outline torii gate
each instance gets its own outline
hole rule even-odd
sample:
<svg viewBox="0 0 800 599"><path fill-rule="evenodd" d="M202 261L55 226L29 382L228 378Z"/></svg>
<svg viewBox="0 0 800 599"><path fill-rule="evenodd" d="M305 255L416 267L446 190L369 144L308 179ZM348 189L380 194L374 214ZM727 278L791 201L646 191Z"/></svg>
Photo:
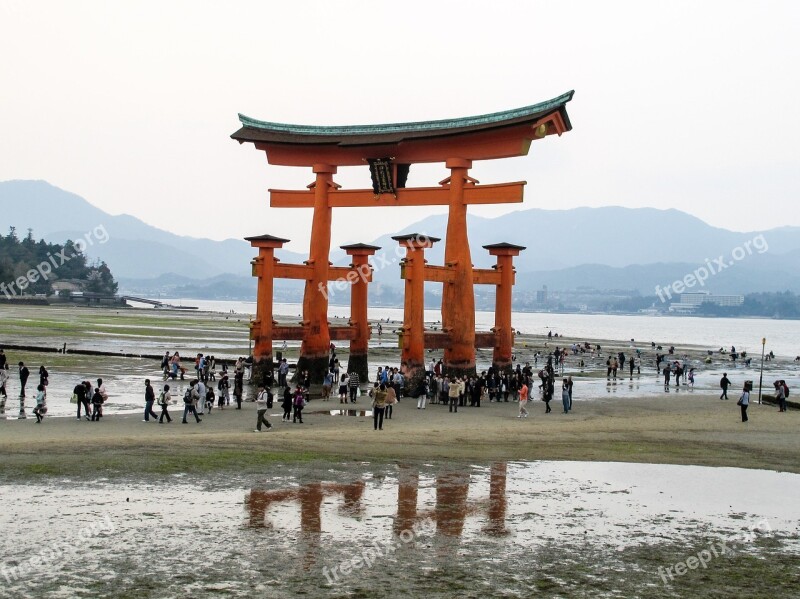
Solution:
<svg viewBox="0 0 800 599"><path fill-rule="evenodd" d="M446 205L449 211L445 248L445 263L448 273L442 296L442 321L446 342L444 346L444 366L447 373L457 375L475 373L475 328L474 273L467 232L467 205L522 202L524 182L482 185L468 174L474 161L526 156L532 141L572 130L565 106L575 93L571 91L551 100L514 110L457 119L395 124L354 126L307 126L259 121L240 114L241 128L230 137L242 143L248 142L265 152L269 164L311 168L316 177L307 190L270 190L271 207L314 208L309 256L303 275L305 279L302 344L298 368L308 369L314 382L320 381L327 366L331 336L327 319L328 297L324 292L331 278L330 255L332 207L417 206ZM451 174L436 187L405 188L411 164L442 161ZM339 166L358 166L369 163L373 184L373 189L344 190L332 180ZM255 355L256 360L271 359L271 355ZM503 334L504 343L508 343L508 335Z"/></svg>

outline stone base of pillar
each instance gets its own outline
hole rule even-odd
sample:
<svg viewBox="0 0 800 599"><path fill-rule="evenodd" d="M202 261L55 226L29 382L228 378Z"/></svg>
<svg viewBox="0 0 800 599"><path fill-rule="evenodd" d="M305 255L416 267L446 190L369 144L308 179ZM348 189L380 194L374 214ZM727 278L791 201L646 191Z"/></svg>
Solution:
<svg viewBox="0 0 800 599"><path fill-rule="evenodd" d="M368 355L365 353L350 353L348 357L346 370L348 373L355 372L359 375L359 380L362 385L368 383L370 379L369 378ZM336 382L334 386L338 389L338 382Z"/></svg>
<svg viewBox="0 0 800 599"><path fill-rule="evenodd" d="M255 385L260 386L271 387L277 385L277 378L275 374L274 362L271 356L254 362L253 367L253 373L251 381Z"/></svg>
<svg viewBox="0 0 800 599"><path fill-rule="evenodd" d="M306 370L309 372L311 384L320 385L323 383L326 372L329 370L329 358L327 355L323 356L305 356L301 355L298 359L296 369L292 380L296 385L300 380L300 374Z"/></svg>
<svg viewBox="0 0 800 599"><path fill-rule="evenodd" d="M492 365L495 372L502 374L511 373L514 367L511 361L494 361Z"/></svg>
<svg viewBox="0 0 800 599"><path fill-rule="evenodd" d="M405 394L410 397L418 397L424 388L422 385L427 373L423 364L407 366L405 366L404 374L405 382Z"/></svg>
<svg viewBox="0 0 800 599"><path fill-rule="evenodd" d="M449 377L453 376L457 377L470 376L476 376L476 368L474 364L470 365L454 363L447 364L445 361L444 366L444 374Z"/></svg>

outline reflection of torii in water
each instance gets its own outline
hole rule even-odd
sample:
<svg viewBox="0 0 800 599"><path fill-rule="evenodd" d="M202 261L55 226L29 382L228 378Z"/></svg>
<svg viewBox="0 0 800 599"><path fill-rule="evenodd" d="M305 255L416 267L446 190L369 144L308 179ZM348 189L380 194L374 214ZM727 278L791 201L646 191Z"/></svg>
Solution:
<svg viewBox="0 0 800 599"><path fill-rule="evenodd" d="M251 527L271 528L272 524L266 517L266 510L274 503L289 501L300 501L301 532L309 533L322 533L321 518L321 507L324 497L341 494L343 498L342 511L349 514L358 514L362 509L361 502L366 485L362 479L348 484L328 483L315 482L303 485L297 488L267 491L267 490L252 489L245 499L249 515L249 523Z"/></svg>
<svg viewBox="0 0 800 599"><path fill-rule="evenodd" d="M507 463L501 462L492 465L490 469L490 488L488 500L484 499L467 501L471 475L465 471L447 471L439 473L436 478L436 506L430 509L418 511L419 469L400 465L398 476L398 492L397 513L393 528L395 534L399 535L405 531L413 531L416 523L429 519L436 522L437 534L449 537L461 537L467 516L486 513L488 521L483 530L488 534L500 535L507 534L505 523L507 502L506 495ZM267 517L267 511L273 503L298 501L300 505L300 528L308 545L306 549L306 565L313 564L322 527L321 508L324 498L342 494L341 512L351 516L356 516L363 511L362 501L366 486L362 479L346 484L314 482L296 488L272 490L252 489L245 499L249 517L249 526L259 528L271 528L272 524Z"/></svg>
<svg viewBox="0 0 800 599"><path fill-rule="evenodd" d="M467 500L470 482L470 474L464 471L449 471L438 474L436 480L436 504L433 509L418 512L417 505L419 474L417 469L401 465L398 480L398 510L393 531L398 534L405 530L412 530L415 523L429 518L436 522L438 533L448 536L461 536L467 515L481 514L486 506L485 500ZM506 534L505 522L506 512L506 491L507 463L501 462L492 465L490 471L490 490L487 513L488 523L484 530L490 534Z"/></svg>

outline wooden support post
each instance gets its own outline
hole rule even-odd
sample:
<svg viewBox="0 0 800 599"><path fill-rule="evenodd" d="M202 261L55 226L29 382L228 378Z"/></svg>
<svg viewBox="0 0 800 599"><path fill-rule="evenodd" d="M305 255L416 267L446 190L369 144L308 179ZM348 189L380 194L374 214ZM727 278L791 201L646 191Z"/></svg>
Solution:
<svg viewBox="0 0 800 599"><path fill-rule="evenodd" d="M250 336L254 343L253 357L254 367L258 372L256 378L261 383L267 383L273 370L272 342L273 336L273 305L274 271L276 260L274 250L283 246L288 240L268 235L244 238L250 242L252 247L258 248L258 255L252 262L252 274L258 278L257 285L257 302L256 319L251 324Z"/></svg>
<svg viewBox="0 0 800 599"><path fill-rule="evenodd" d="M310 278L306 280L303 304L303 321L305 332L297 365L296 376L307 369L312 383L321 384L327 370L331 342L327 318L328 304L329 259L331 239L331 222L332 212L328 202L329 189L333 184L333 175L337 170L335 166L324 164L315 164L312 169L316 175L314 190L314 205L309 256L309 264L312 270Z"/></svg>
<svg viewBox="0 0 800 599"><path fill-rule="evenodd" d="M446 165L452 173L449 180L450 190L450 197L445 254L445 265L454 267L453 282L443 285L442 306L442 320L443 330L450 334L450 345L444 352L444 370L447 375L452 376L475 375L475 306L472 263L467 228L467 205L464 201L464 189L468 179L468 170L472 165L471 160L452 158L447 160Z"/></svg>
<svg viewBox="0 0 800 599"><path fill-rule="evenodd" d="M347 277L351 284L351 308L350 323L355 329L355 337L350 340L350 348L347 371L358 373L360 381L365 382L369 381L368 356L368 344L371 332L368 317L368 284L371 279L372 268L369 262L369 256L373 255L381 247L364 244L353 244L339 247L352 257L351 270Z"/></svg>
<svg viewBox="0 0 800 599"><path fill-rule="evenodd" d="M400 340L401 346L401 368L406 380L407 395L417 396L421 380L425 376L424 349L425 332L424 327L424 286L425 270L424 249L429 248L440 239L417 234L391 237L407 249L403 265L401 277L405 279L404 322Z"/></svg>
<svg viewBox="0 0 800 599"><path fill-rule="evenodd" d="M489 253L498 259L495 268L500 276L500 280L496 287L495 326L495 344L493 354L493 367L501 372L511 369L512 360L514 337L511 321L512 309L512 291L514 279L513 257L518 255L525 247L507 243L501 243L483 246Z"/></svg>

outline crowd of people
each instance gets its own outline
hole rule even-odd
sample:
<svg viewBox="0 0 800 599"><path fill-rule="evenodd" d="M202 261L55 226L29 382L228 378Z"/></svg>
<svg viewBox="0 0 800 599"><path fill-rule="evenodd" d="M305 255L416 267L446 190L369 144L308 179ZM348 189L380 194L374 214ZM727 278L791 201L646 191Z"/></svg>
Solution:
<svg viewBox="0 0 800 599"><path fill-rule="evenodd" d="M563 414L572 412L573 377L564 375L565 364L583 369L590 355L594 364L602 364L601 346L587 343L552 349L547 355L537 351L532 353L533 365L529 362L504 371L491 367L479 374L452 376L445 373L442 359L432 358L426 367L424 376L416 377L411 387L400 367L386 365L376 368L373 386L368 393L373 411L374 430L383 430L384 421L392 419L395 408L406 395L415 399L417 409L427 409L429 405L447 405L449 413L457 414L460 408L478 408L487 403L517 403L517 418L529 417L529 403L537 395L545 405L545 413L552 412L551 403L556 397L556 387L560 387ZM245 381L252 377L252 360L243 357L231 362L198 352L194 359L194 376L183 390L183 412L181 422L188 425L190 415L198 425L215 409L220 411L235 405L235 409L242 410ZM276 394L280 397L283 423L303 424L303 410L311 399L311 379L308 369L295 373L293 385L289 380L290 367L286 358L281 358L276 368L277 380L259 388L253 399L257 408L256 432L273 430L266 413L273 408ZM149 378L145 380L143 422L171 423L170 405L177 402L173 395L176 380L186 380L187 369L178 351L166 351L161 361L163 387L156 389ZM320 397L325 402L338 395L340 404L355 404L362 394L361 387L366 384L355 370L343 369L332 343L329 359L322 382ZM73 389L71 402L77 406L76 419L98 422L103 418L103 407L109 396L102 379L96 379L96 386L88 380L80 380ZM665 354L653 343L657 375L662 375L667 391L671 383L695 386L695 369L686 365L686 356L678 360L673 346ZM606 378L612 380L641 374L641 349L635 349L632 340L630 356L621 351L606 358ZM33 410L37 423L41 423L48 411L47 396L50 374L45 366L40 365ZM8 395L9 363L4 351L0 349L0 414L4 411ZM781 412L786 412L789 389L784 380L774 382L774 394ZM18 364L22 418L30 371L21 360ZM738 403L745 423L752 382L746 381ZM732 384L725 372L720 381L721 399L725 401ZM537 363L540 358L545 362L540 370Z"/></svg>

